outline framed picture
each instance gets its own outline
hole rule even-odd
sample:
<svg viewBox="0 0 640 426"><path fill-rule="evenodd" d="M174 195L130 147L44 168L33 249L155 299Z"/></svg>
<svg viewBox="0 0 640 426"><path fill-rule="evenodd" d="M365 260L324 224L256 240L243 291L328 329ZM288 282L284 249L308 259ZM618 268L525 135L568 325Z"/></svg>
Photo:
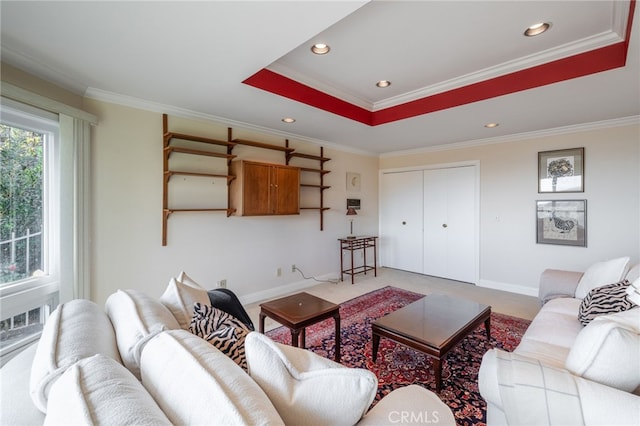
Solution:
<svg viewBox="0 0 640 426"><path fill-rule="evenodd" d="M356 210L360 210L361 202L360 204L360 199L347 199L347 209L352 208L353 208Z"/></svg>
<svg viewBox="0 0 640 426"><path fill-rule="evenodd" d="M538 200L536 203L537 227L537 244L553 244L586 247L586 200Z"/></svg>
<svg viewBox="0 0 640 426"><path fill-rule="evenodd" d="M346 188L348 192L358 192L360 191L361 181L361 177L359 173L347 172L346 175Z"/></svg>
<svg viewBox="0 0 640 426"><path fill-rule="evenodd" d="M569 192L584 192L584 148L569 149L540 152L538 154L538 193L544 193Z"/></svg>

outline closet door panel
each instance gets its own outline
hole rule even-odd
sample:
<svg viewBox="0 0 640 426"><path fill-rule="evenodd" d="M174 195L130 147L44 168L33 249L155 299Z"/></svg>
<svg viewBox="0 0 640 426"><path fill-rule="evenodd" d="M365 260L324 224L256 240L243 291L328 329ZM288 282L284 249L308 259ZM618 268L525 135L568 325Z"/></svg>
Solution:
<svg viewBox="0 0 640 426"><path fill-rule="evenodd" d="M475 166L424 170L424 274L467 282L476 282L476 201Z"/></svg>
<svg viewBox="0 0 640 426"><path fill-rule="evenodd" d="M409 172L383 173L381 180L380 233L379 241L382 266L414 272L422 273L423 269L423 171L407 171Z"/></svg>
<svg viewBox="0 0 640 426"><path fill-rule="evenodd" d="M447 204L448 193L447 186L447 169L424 170L424 274L442 277L447 277L448 265L448 233L449 235L447 212L448 211Z"/></svg>
<svg viewBox="0 0 640 426"><path fill-rule="evenodd" d="M447 198L448 235L447 258L448 277L452 279L467 282L476 283L476 203L475 167L461 167L449 169Z"/></svg>

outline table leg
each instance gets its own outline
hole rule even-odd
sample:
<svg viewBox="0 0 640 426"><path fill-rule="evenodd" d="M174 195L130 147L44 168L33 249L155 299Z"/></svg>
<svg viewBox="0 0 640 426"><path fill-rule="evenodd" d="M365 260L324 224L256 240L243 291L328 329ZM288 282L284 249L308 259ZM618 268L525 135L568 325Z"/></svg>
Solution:
<svg viewBox="0 0 640 426"><path fill-rule="evenodd" d="M306 348L306 328L302 328L301 332L300 333L300 346L298 347L304 348L302 349Z"/></svg>
<svg viewBox="0 0 640 426"><path fill-rule="evenodd" d="M296 347L300 346L299 345L299 338L300 330L298 329L291 329L291 346Z"/></svg>
<svg viewBox="0 0 640 426"><path fill-rule="evenodd" d="M266 314L265 314L261 311L259 315L259 332L263 334L264 334L264 326Z"/></svg>
<svg viewBox="0 0 640 426"><path fill-rule="evenodd" d="M335 326L335 361L339 363L340 361L340 355L341 337L340 316L339 312L334 316Z"/></svg>
<svg viewBox="0 0 640 426"><path fill-rule="evenodd" d="M490 315L485 321L484 323L487 337L488 342L490 342L491 338L490 329Z"/></svg>
<svg viewBox="0 0 640 426"><path fill-rule="evenodd" d="M351 267L351 276L352 286L354 283L354 252L353 248L350 249Z"/></svg>
<svg viewBox="0 0 640 426"><path fill-rule="evenodd" d="M436 386L436 390L438 393L441 391L442 385L442 360L439 358L434 358L433 365L435 377Z"/></svg>
<svg viewBox="0 0 640 426"><path fill-rule="evenodd" d="M378 349L380 340L380 336L374 333L372 333L372 359L374 363L376 362L377 354Z"/></svg>
<svg viewBox="0 0 640 426"><path fill-rule="evenodd" d="M367 260L366 251L367 243L365 242L363 246L363 270L365 276L367 272Z"/></svg>
<svg viewBox="0 0 640 426"><path fill-rule="evenodd" d="M373 242L374 264L374 276L377 277L377 252L376 245L376 241L374 238Z"/></svg>
<svg viewBox="0 0 640 426"><path fill-rule="evenodd" d="M341 273L341 277L340 280L343 281L344 268L343 263L343 247L341 242L340 257L341 268L340 266Z"/></svg>

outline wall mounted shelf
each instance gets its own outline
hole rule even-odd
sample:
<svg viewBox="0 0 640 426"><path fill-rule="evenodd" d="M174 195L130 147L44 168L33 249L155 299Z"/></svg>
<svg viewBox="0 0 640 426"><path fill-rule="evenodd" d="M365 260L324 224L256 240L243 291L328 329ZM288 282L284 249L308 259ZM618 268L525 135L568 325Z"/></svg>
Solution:
<svg viewBox="0 0 640 426"><path fill-rule="evenodd" d="M300 167L300 171L305 173L318 174L319 178L319 183L301 183L299 187L304 188L319 189L319 206L301 206L300 210L315 210L319 211L320 217L320 230L324 230L324 212L330 209L324 206L324 191L330 188L330 186L324 184L324 176L331 171L324 169L325 162L330 161L330 158L324 156L324 151L323 147L320 147L320 155L316 155L292 151L285 154L285 160L287 165L290 165L291 161L297 159L301 159L314 161L318 161L321 167L317 168ZM289 141L286 139L286 147L289 148Z"/></svg>
<svg viewBox="0 0 640 426"><path fill-rule="evenodd" d="M320 147L320 155L316 155L298 152L293 148L289 146L289 141L285 139L285 146L238 138L233 139L233 130L228 127L227 141L184 133L170 132L168 128L168 115L163 113L162 118L163 150L163 188L162 245L167 246L167 225L169 217L174 213L183 212L226 212L227 217L237 212L231 205L231 195L230 186L237 178L231 171L232 161L238 157L232 153L235 146L240 145L283 152L285 156L285 166L290 166L290 162L299 159L303 161L319 161L320 168L306 167L306 163L295 167L300 170L301 176L316 174L318 183L307 181L298 183L297 190L319 190L319 205L313 206L299 206L299 210L317 210L320 214L320 231L324 229L323 218L323 212L330 209L324 206L324 191L331 187L324 184L324 176L331 171L325 169L324 164L331 159L323 156L323 147ZM183 176L199 178L226 179L227 191L226 207L220 208L174 208L169 206L169 182L173 176ZM171 170L169 160L172 154L190 155L222 159L226 160L226 174L222 173L191 170ZM202 144L221 147L224 152L217 152L189 147L172 145L172 140L179 140L204 148Z"/></svg>

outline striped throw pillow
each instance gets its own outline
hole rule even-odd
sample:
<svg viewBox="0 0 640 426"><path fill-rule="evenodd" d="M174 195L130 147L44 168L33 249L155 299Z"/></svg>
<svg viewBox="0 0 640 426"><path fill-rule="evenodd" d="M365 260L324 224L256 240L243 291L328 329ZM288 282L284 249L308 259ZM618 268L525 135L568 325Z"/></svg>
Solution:
<svg viewBox="0 0 640 426"><path fill-rule="evenodd" d="M578 316L579 321L585 326L598 316L625 311L635 306L626 298L626 291L630 284L628 280L624 280L619 282L595 288L588 292L580 304Z"/></svg>
<svg viewBox="0 0 640 426"><path fill-rule="evenodd" d="M194 314L190 324L189 331L210 343L230 358L246 371L247 367L244 345L245 337L249 334L250 330L239 320L233 316L212 306L194 303Z"/></svg>

